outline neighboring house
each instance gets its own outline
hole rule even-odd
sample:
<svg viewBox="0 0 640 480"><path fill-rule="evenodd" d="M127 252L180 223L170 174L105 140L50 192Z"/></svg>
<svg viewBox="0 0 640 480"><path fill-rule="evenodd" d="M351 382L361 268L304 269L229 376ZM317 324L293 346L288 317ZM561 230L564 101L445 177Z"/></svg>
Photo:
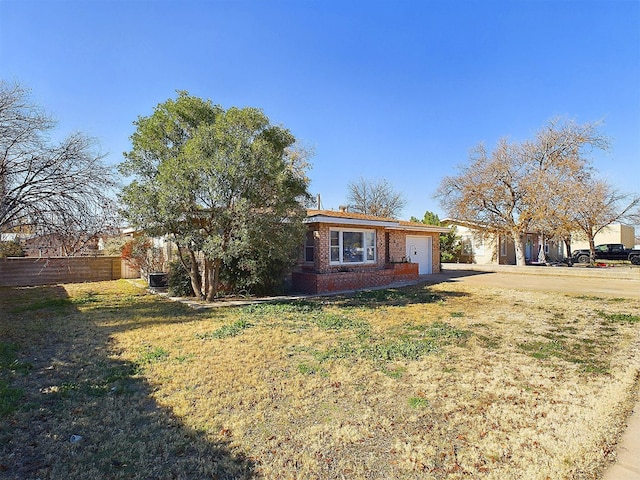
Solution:
<svg viewBox="0 0 640 480"><path fill-rule="evenodd" d="M17 242L22 245L26 241L31 238L35 237L35 234L27 233L18 233L11 232L7 233L0 233L0 242Z"/></svg>
<svg viewBox="0 0 640 480"><path fill-rule="evenodd" d="M457 234L461 240L462 250L459 263L516 265L515 245L510 235L499 235L490 231L486 225L452 219L446 219L441 222L447 226L455 226ZM538 233L532 232L526 234L524 238L524 252L527 263L542 263L548 261L560 261L566 257L563 241L557 240L545 237Z"/></svg>
<svg viewBox="0 0 640 480"><path fill-rule="evenodd" d="M294 290L309 293L322 293L388 285L396 281L415 279L422 275L440 272L439 234L449 232L448 228L342 211L309 210L305 222L308 226L306 240L298 266L292 275L292 286Z"/></svg>
<svg viewBox="0 0 640 480"><path fill-rule="evenodd" d="M23 247L27 257L61 257L69 255L65 249L65 239L57 234L46 234L42 235L35 235L22 241ZM79 242L78 248L78 251L74 252L74 256L95 256L100 254L99 247L99 238L92 238L88 240Z"/></svg>
<svg viewBox="0 0 640 480"><path fill-rule="evenodd" d="M604 228L594 236L594 245L615 243L622 244L627 248L634 248L635 240L635 229L633 226L621 224L612 224ZM577 233L572 235L571 242L571 246L572 250L585 249L589 249L589 244L584 234Z"/></svg>

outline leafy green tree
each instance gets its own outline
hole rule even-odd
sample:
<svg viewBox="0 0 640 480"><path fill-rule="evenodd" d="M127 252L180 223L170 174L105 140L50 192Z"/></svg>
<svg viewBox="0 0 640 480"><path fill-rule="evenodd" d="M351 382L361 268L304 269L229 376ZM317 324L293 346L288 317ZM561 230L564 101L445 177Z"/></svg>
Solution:
<svg viewBox="0 0 640 480"><path fill-rule="evenodd" d="M441 262L453 262L458 260L462 252L462 245L455 226L452 226L448 233L441 233L439 237L440 241Z"/></svg>
<svg viewBox="0 0 640 480"><path fill-rule="evenodd" d="M189 271L195 296L211 300L219 293L221 277L229 288L263 285L273 281L271 277L294 265L305 230L303 223L309 198L305 158L296 147L295 138L286 128L272 125L261 110L254 108L231 108L227 110L180 91L178 97L158 105L151 116L139 118L135 123L137 129L131 138L133 147L120 167L121 173L136 177L122 192L121 201L125 208L123 215L136 227L145 229L151 235L170 234L176 243L180 257Z"/></svg>
<svg viewBox="0 0 640 480"><path fill-rule="evenodd" d="M417 218L412 216L410 219L411 222L423 223L429 225L441 226L441 222L437 214L430 211L426 211L424 215L422 220L418 220Z"/></svg>

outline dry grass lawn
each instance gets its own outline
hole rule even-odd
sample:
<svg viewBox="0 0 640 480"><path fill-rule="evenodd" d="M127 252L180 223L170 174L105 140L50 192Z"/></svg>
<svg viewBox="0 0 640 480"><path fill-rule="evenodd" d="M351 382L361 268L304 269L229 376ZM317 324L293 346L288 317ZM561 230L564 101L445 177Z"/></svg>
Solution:
<svg viewBox="0 0 640 480"><path fill-rule="evenodd" d="M640 300L586 297L475 287L458 283L385 290L299 302L195 310L153 295L126 281L0 290L0 478L13 479L198 479L203 478L334 479L594 479L615 456L615 446L631 408L640 370Z"/></svg>

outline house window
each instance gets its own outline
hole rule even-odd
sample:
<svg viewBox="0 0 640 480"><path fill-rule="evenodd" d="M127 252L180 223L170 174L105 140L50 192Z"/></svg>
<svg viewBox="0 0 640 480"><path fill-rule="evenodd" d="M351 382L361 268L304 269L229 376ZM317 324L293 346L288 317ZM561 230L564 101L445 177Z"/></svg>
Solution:
<svg viewBox="0 0 640 480"><path fill-rule="evenodd" d="M330 230L330 263L335 264L358 263L375 263L376 255L376 240L375 231L371 230Z"/></svg>
<svg viewBox="0 0 640 480"><path fill-rule="evenodd" d="M315 231L307 231L305 245L305 262L313 262L315 253Z"/></svg>

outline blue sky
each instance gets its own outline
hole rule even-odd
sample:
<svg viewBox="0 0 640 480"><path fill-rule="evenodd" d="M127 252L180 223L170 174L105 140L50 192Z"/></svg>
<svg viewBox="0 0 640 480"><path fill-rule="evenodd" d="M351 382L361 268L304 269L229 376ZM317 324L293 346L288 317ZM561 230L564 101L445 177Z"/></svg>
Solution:
<svg viewBox="0 0 640 480"><path fill-rule="evenodd" d="M408 201L402 217L422 216L427 209L445 215L433 195L443 176L455 174L457 166L467 161L469 150L481 142L492 148L502 136L517 142L531 137L549 120L560 115L581 122L604 120L602 131L612 138L613 150L594 154L595 167L620 190L640 192L640 0L393 1L271 0L252 1L70 0L0 0L0 77L30 87L34 99L58 119L60 135L79 130L97 138L110 164L120 163L134 129L132 122L182 89L226 107L259 106L275 124L287 126L302 143L315 149L310 173L312 194L321 193L323 208L336 208L345 201L350 180L386 178Z"/></svg>

